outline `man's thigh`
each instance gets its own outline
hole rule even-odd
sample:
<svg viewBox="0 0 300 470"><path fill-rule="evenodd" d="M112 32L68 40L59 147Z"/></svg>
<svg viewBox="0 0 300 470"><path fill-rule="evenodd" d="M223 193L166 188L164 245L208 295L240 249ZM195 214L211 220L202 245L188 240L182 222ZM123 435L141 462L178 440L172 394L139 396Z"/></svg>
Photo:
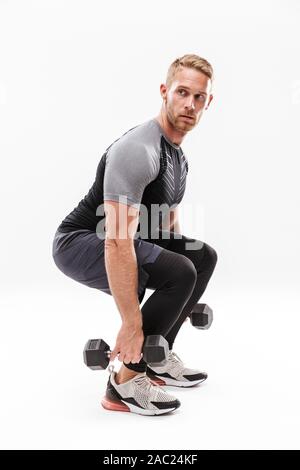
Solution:
<svg viewBox="0 0 300 470"><path fill-rule="evenodd" d="M56 232L53 244L53 257L56 265L65 275L80 283L92 288L98 289L108 294L112 295L110 288L106 270L104 250L104 240L98 238L97 234L93 231L87 230L80 230L63 234ZM143 269L143 264L148 263L153 263L161 252L162 248L148 240L134 239L134 245L137 262L138 274L138 293L139 299L143 298L146 286L149 276Z"/></svg>
<svg viewBox="0 0 300 470"><path fill-rule="evenodd" d="M191 260L194 264L197 269L203 257L207 246L204 242L197 239L192 238L181 234L176 233L172 231L160 230L158 234L158 238L148 239L153 243L154 243L163 248L171 251L185 256Z"/></svg>

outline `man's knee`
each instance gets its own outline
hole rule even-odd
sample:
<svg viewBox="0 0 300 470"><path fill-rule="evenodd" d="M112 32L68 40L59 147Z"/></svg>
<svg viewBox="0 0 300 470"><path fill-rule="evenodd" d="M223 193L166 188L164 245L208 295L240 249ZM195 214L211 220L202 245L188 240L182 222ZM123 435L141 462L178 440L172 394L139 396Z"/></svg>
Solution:
<svg viewBox="0 0 300 470"><path fill-rule="evenodd" d="M193 262L187 257L183 255L177 255L179 259L178 262L178 269L174 270L173 275L179 279L180 279L180 283L183 287L185 285L191 287L189 288L193 288L197 280L197 271Z"/></svg>
<svg viewBox="0 0 300 470"><path fill-rule="evenodd" d="M216 250L206 243L205 242L206 256L207 262L211 269L214 269L218 259L218 256Z"/></svg>

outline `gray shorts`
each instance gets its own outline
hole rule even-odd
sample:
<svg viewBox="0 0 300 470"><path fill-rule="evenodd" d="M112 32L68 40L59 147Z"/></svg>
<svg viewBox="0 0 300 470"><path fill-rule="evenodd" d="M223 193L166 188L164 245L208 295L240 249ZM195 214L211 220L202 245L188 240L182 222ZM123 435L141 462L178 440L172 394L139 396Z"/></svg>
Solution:
<svg viewBox="0 0 300 470"><path fill-rule="evenodd" d="M87 229L83 229L66 233L62 233L57 230L54 237L52 248L52 256L57 267L67 276L89 287L98 289L112 296L112 294L110 290L105 267L104 256L104 240L99 238L95 232ZM149 241L138 238L134 240L134 244L138 268L138 298L141 303L144 296L149 275L143 268L143 264L148 263L153 263L164 248Z"/></svg>

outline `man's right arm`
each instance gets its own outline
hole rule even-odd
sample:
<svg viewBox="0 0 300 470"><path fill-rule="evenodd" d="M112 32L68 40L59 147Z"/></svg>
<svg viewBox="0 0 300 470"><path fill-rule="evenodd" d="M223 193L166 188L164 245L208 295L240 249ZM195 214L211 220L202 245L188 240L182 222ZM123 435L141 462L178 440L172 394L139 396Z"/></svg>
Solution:
<svg viewBox="0 0 300 470"><path fill-rule="evenodd" d="M123 322L131 324L142 324L141 314L138 297L138 272L136 255L134 245L134 236L137 229L139 218L139 210L134 207L113 201L106 200L104 203L104 209L106 217L105 226L106 233L105 246L105 263L110 289L118 308Z"/></svg>
<svg viewBox="0 0 300 470"><path fill-rule="evenodd" d="M106 216L105 225L106 234L105 245L105 265L110 289L122 319L122 326L111 358L112 362L120 351L119 360L129 362L139 362L140 358L140 353L144 339L142 331L142 316L139 303L138 294L138 273L137 262L134 245L134 235L137 229L139 218L139 210L131 206L109 200L104 201L104 208Z"/></svg>
<svg viewBox="0 0 300 470"><path fill-rule="evenodd" d="M149 151L145 145L136 139L127 138L119 140L112 146L107 154L103 186L106 236L105 243L105 264L110 289L122 319L122 325L117 338L116 345L111 356L111 361L119 352L119 360L126 362L139 362L143 341L142 316L139 304L138 293L138 265L136 257L134 239L137 230L139 219L139 211L144 191L147 185L157 177L160 167L159 155Z"/></svg>

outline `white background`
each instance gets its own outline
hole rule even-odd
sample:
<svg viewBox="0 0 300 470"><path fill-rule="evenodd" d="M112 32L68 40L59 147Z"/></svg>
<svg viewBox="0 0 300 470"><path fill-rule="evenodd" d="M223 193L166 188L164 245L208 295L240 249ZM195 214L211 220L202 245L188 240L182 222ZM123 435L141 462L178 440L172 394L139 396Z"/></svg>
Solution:
<svg viewBox="0 0 300 470"><path fill-rule="evenodd" d="M0 4L1 252L1 330L0 334L1 384L0 416L2 449L274 449L299 448L300 386L298 337L300 325L299 308L299 136L300 94L299 33L300 7L298 1L153 1L11 1L0 0ZM161 104L159 88L172 61L187 53L195 53L211 61L215 71L214 99L196 129L187 135L182 145L190 164L186 193L182 204L194 207L193 216L181 224L185 235L196 235L215 248L219 256L217 267L203 298L214 309L214 321L210 330L201 332L184 323L173 348L188 365L208 372L209 379L200 386L189 390L169 388L182 402L181 408L167 416L149 417L104 410L100 405L108 377L107 371L93 372L83 364L82 351L87 338L104 337L112 346L121 322L113 297L82 285L63 275L56 267L51 256L52 239L58 225L88 191L94 180L97 164L106 147L128 129L158 114Z"/></svg>

